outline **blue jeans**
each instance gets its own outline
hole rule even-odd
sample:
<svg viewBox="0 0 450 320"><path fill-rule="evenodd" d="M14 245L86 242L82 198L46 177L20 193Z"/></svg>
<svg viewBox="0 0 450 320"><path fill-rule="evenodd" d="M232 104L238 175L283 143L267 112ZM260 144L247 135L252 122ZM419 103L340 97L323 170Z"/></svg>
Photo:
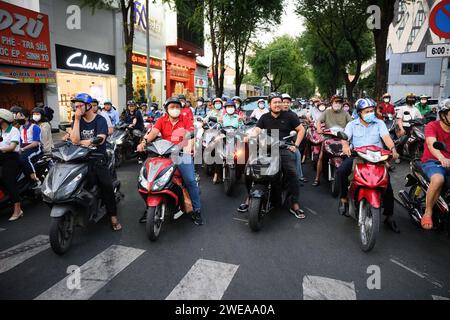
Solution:
<svg viewBox="0 0 450 320"><path fill-rule="evenodd" d="M302 157L300 151L297 149L295 153L296 168L298 179L303 178L302 165Z"/></svg>
<svg viewBox="0 0 450 320"><path fill-rule="evenodd" d="M178 168L182 176L184 182L187 188L189 195L191 199L194 211L202 209L201 208L200 195L198 186L196 181L195 174L194 164L192 156L189 154L180 156L180 163L178 163Z"/></svg>

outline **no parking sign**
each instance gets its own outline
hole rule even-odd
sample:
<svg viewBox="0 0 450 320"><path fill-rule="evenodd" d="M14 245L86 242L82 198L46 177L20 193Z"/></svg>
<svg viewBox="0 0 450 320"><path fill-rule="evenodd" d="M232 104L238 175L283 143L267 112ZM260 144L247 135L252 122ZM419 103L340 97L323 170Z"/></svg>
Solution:
<svg viewBox="0 0 450 320"><path fill-rule="evenodd" d="M433 32L441 38L450 39L450 0L443 0L434 7L430 14L429 26Z"/></svg>

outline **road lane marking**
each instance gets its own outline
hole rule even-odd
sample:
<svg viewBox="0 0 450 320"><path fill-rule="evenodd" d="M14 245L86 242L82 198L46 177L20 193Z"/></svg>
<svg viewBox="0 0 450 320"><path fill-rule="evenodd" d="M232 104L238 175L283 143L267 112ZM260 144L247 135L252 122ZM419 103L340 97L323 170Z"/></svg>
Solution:
<svg viewBox="0 0 450 320"><path fill-rule="evenodd" d="M0 227L0 232L5 231L7 229L1 228Z"/></svg>
<svg viewBox="0 0 450 320"><path fill-rule="evenodd" d="M237 218L233 218L233 220L235 220L247 223L248 221L244 219Z"/></svg>
<svg viewBox="0 0 450 320"><path fill-rule="evenodd" d="M48 236L43 235L39 235L8 249L4 251L0 252L0 274L6 272L20 264L28 259L49 248L49 240Z"/></svg>
<svg viewBox="0 0 450 320"><path fill-rule="evenodd" d="M450 298L440 296L432 295L433 300L450 300Z"/></svg>
<svg viewBox="0 0 450 320"><path fill-rule="evenodd" d="M316 215L317 215L319 214L315 211L307 207L304 207L313 214Z"/></svg>
<svg viewBox="0 0 450 320"><path fill-rule="evenodd" d="M195 263L184 277L166 298L166 300L220 300L231 282L239 266L237 265L208 260L200 259Z"/></svg>
<svg viewBox="0 0 450 320"><path fill-rule="evenodd" d="M303 300L356 300L356 294L355 287L353 282L346 282L334 279L322 277L306 275L303 279Z"/></svg>
<svg viewBox="0 0 450 320"><path fill-rule="evenodd" d="M67 285L67 280L72 275L69 275L35 298L35 300L85 300L89 299L97 292L141 255L145 252L144 250L117 245L113 245L108 248L84 264L80 268L80 289L76 289L70 290Z"/></svg>
<svg viewBox="0 0 450 320"><path fill-rule="evenodd" d="M395 264L412 273L421 278L426 280L435 286L441 288L442 290L443 286L441 283L427 275L427 274L422 273L407 266L401 262L397 260L399 258L393 259L395 258L391 258L390 261Z"/></svg>

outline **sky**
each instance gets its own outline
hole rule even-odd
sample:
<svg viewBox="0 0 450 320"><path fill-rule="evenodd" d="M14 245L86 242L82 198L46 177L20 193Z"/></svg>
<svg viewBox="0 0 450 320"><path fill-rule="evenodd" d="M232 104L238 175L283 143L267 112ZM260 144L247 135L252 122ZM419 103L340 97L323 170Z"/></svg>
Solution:
<svg viewBox="0 0 450 320"><path fill-rule="evenodd" d="M294 37L300 35L304 30L303 22L300 17L295 14L295 6L296 0L285 0L285 6L283 14L282 12L281 24L275 27L270 32L266 32L259 34L255 37L256 40L264 44L270 43L274 38L287 34ZM197 59L207 66L211 65L211 49L208 43L205 42L205 56ZM233 59L227 59L227 64L233 66L234 64Z"/></svg>

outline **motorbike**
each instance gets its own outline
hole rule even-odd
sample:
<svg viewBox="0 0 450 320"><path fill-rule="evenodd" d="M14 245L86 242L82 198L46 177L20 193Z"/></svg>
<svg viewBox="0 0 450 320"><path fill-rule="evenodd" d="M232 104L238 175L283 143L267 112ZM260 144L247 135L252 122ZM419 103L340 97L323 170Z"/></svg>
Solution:
<svg viewBox="0 0 450 320"><path fill-rule="evenodd" d="M189 195L183 183L182 177L176 163L173 162L171 155L180 153L180 147L167 140L160 139L153 142L147 146L147 152L149 156L144 163L140 171L138 181L138 191L146 204L146 233L150 241L156 241L159 236L163 222L167 220L173 220L177 219L184 213L189 213L193 210L189 206ZM194 136L190 134L187 138L191 138Z"/></svg>
<svg viewBox="0 0 450 320"><path fill-rule="evenodd" d="M395 115L390 113L385 113L387 114L383 114L384 122L390 134L391 138L393 138L394 141L395 139Z"/></svg>
<svg viewBox="0 0 450 320"><path fill-rule="evenodd" d="M220 135L220 125L218 122L217 118L213 117L209 117L208 122L203 125L203 138L202 143L203 155L206 149L212 156L212 150L215 138ZM205 169L207 176L212 176L214 173L214 169L215 165L211 164L205 163Z"/></svg>
<svg viewBox="0 0 450 320"><path fill-rule="evenodd" d="M293 144L292 139L296 136L296 132L292 131L290 135L278 141L274 141L273 138L261 140L262 142L267 141L270 145L267 155L261 155L257 153L251 153L248 160L245 170L246 178L252 180L252 185L249 196L248 220L248 224L251 230L255 232L261 230L263 217L267 214L275 207L273 205L274 199L279 196L273 193L274 185L283 185L283 177L280 169L281 167L280 157L272 158L272 149L277 148L284 149ZM287 192L282 192L282 202L288 205L289 199ZM251 145L257 143L253 138L249 142ZM251 146L252 151L256 149ZM281 188L285 190L286 188Z"/></svg>
<svg viewBox="0 0 450 320"><path fill-rule="evenodd" d="M145 134L139 130L135 129L130 129L126 123L122 123L117 125L112 135L107 138L107 142L111 144L115 154L115 167L117 168L121 166L124 161L134 158L138 157L136 150L138 142Z"/></svg>
<svg viewBox="0 0 450 320"><path fill-rule="evenodd" d="M323 143L324 139L323 135L319 133L318 132L316 127L314 123L311 123L307 131L306 135L306 139L308 143L309 144L311 157L312 165L315 171L317 168L317 162L319 158L321 147L322 142Z"/></svg>
<svg viewBox="0 0 450 320"><path fill-rule="evenodd" d="M342 142L340 138L339 139L337 133L343 131L343 129L339 127L334 127L329 129L325 129L323 132L324 140L323 144L324 148L324 159L328 159L326 170L324 170L324 174L326 174L327 178L331 185L331 192L333 197L337 197L339 193L339 189L337 183L337 179L336 174L337 170L341 165L344 159L343 149Z"/></svg>
<svg viewBox="0 0 450 320"><path fill-rule="evenodd" d="M50 170L42 185L42 194L44 202L51 208L50 215L51 219L49 235L50 243L51 247L56 254L62 255L68 251L72 242L76 225L83 227L90 223L98 223L106 214L106 210L105 205L101 199L101 195L99 186L88 183L89 166L91 161L105 161L103 153L96 153L96 146L102 141L102 137L94 137L91 141L91 146L87 147L73 144L69 141L57 145L52 151L52 157L55 162L54 166ZM120 190L120 182L116 177L113 181L113 186L115 197L117 203L124 197Z"/></svg>
<svg viewBox="0 0 450 320"><path fill-rule="evenodd" d="M372 250L375 245L379 230L383 197L382 196L385 192L389 183L389 173L386 164L392 155L391 152L377 146L365 146L363 147L354 148L352 154L357 156L354 163L354 167L348 193L349 211L349 216L358 221L360 241L360 248L365 252ZM339 137L344 140L347 140L345 133L340 132Z"/></svg>
<svg viewBox="0 0 450 320"><path fill-rule="evenodd" d="M405 190L399 190L399 196L404 206L407 210L412 222L421 228L421 220L426 207L426 195L428 191L430 180L423 170L420 159L415 159L411 161L410 166L411 173L406 176ZM447 228L448 235L450 238L450 219L449 215L450 193L450 181L446 180L446 184L442 190L441 194L433 210L432 221L433 219L433 225L436 230L441 230ZM446 150L447 146L441 142L436 141L433 145L434 148L438 150Z"/></svg>

